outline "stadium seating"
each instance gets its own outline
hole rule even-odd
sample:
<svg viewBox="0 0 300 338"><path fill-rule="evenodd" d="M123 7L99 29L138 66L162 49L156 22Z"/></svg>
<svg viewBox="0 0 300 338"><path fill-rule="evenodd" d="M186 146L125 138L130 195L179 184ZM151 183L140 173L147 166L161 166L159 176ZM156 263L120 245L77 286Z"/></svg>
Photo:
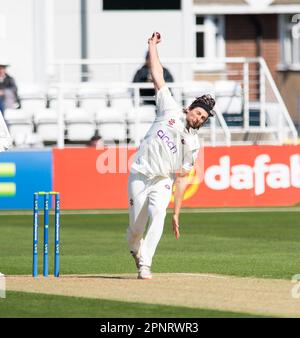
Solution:
<svg viewBox="0 0 300 338"><path fill-rule="evenodd" d="M22 99L21 103L22 107L25 111L33 112L33 113L43 109L46 108L46 99L45 97L42 97L38 98L34 98Z"/></svg>
<svg viewBox="0 0 300 338"><path fill-rule="evenodd" d="M19 88L19 93L22 109L31 113L33 113L39 110L46 108L47 102L46 93L37 86L35 85L25 84L27 85L22 86L22 84Z"/></svg>
<svg viewBox="0 0 300 338"><path fill-rule="evenodd" d="M108 104L107 95L106 91L102 90L99 90L95 89L87 83L81 83L79 89L78 87L77 94L79 107L85 110L90 114L95 115L98 110L107 107Z"/></svg>
<svg viewBox="0 0 300 338"><path fill-rule="evenodd" d="M156 115L156 110L155 106L150 105L146 105L138 108L131 109L128 114L128 120L129 126L128 124L129 134L129 138L133 143L135 140L139 141L144 138L151 126L155 119Z"/></svg>
<svg viewBox="0 0 300 338"><path fill-rule="evenodd" d="M67 138L71 142L78 141L78 142L83 141L85 142L90 140L95 134L96 127L93 114L91 114L85 110L81 108L74 108L66 112L65 119Z"/></svg>
<svg viewBox="0 0 300 338"><path fill-rule="evenodd" d="M127 89L129 88L114 88L110 90L108 95L109 99L109 105L113 108L119 109L128 110L133 108L133 99L132 92Z"/></svg>
<svg viewBox="0 0 300 338"><path fill-rule="evenodd" d="M222 114L226 122L229 127L243 127L243 113L242 115L243 107L243 103L242 90L241 86L238 81L225 80L221 80L214 83L216 99L216 108L218 112Z"/></svg>
<svg viewBox="0 0 300 338"><path fill-rule="evenodd" d="M64 111L71 110L78 107L78 102L77 98L73 97L74 98L65 98L63 101L63 109ZM59 101L56 97L54 100L54 98L49 101L49 108L57 110L59 109Z"/></svg>
<svg viewBox="0 0 300 338"><path fill-rule="evenodd" d="M42 141L45 142L56 142L58 137L58 114L57 110L51 109L44 109L37 111L34 115L34 121L36 126L36 130L37 134Z"/></svg>
<svg viewBox="0 0 300 338"><path fill-rule="evenodd" d="M216 100L220 113L225 114L241 114L242 112L243 104L242 91L241 87L239 83L235 81L215 81L215 88Z"/></svg>
<svg viewBox="0 0 300 338"><path fill-rule="evenodd" d="M207 81L192 81L194 82L189 82L185 84L182 92L183 104L185 106L189 106L195 99L196 98L203 95L209 94L214 97L215 95L215 89L212 83Z"/></svg>
<svg viewBox="0 0 300 338"><path fill-rule="evenodd" d="M115 142L125 142L127 139L126 111L113 108L105 108L100 110L96 113L96 117L97 129L98 133L101 137L104 143L107 144Z"/></svg>
<svg viewBox="0 0 300 338"><path fill-rule="evenodd" d="M26 111L22 109L6 109L5 114L5 119L8 125L9 130L14 143L17 146L22 146L30 143L33 138L34 126L32 117L32 113Z"/></svg>
<svg viewBox="0 0 300 338"><path fill-rule="evenodd" d="M80 97L80 101L79 102L80 108L81 108L87 111L88 113L93 114L94 114L99 110L107 107L107 100L105 96L104 96L96 98Z"/></svg>
<svg viewBox="0 0 300 338"><path fill-rule="evenodd" d="M156 107L152 105L143 105L136 107L130 85L115 83L107 88L94 85L90 83L80 83L77 88L73 87L64 93L63 108L65 131L65 139L66 143L86 144L94 136L100 136L104 144L127 143L138 145L150 128L156 116ZM58 124L58 111L59 107L58 92L56 88L50 88L44 95L40 92L32 93L25 93L22 99L24 110L7 110L6 118L13 137L16 143L25 144L30 136L35 136L44 143L53 143L57 142ZM244 117L243 111L244 105L243 89L240 81L226 80L216 81L190 81L172 89L178 103L187 106L193 102L195 98L205 94L211 94L216 100L216 110L223 115L227 127L231 128L231 133L243 133ZM266 102L266 125L279 128L280 122L278 118L281 113L279 103ZM260 128L261 114L261 101L249 101L249 126ZM202 131L207 134L211 125L210 120ZM50 105L45 109L46 97Z"/></svg>

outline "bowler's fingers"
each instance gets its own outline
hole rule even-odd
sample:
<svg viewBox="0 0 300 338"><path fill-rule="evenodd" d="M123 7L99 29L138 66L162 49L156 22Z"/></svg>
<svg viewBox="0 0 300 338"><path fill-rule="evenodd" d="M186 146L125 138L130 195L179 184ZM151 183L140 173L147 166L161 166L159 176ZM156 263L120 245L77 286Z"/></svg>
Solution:
<svg viewBox="0 0 300 338"><path fill-rule="evenodd" d="M178 240L180 236L179 227L180 226L176 227L175 231L175 235L177 241Z"/></svg>
<svg viewBox="0 0 300 338"><path fill-rule="evenodd" d="M180 236L179 225L176 223L174 223L173 226L173 231L174 235L176 238L178 240Z"/></svg>
<svg viewBox="0 0 300 338"><path fill-rule="evenodd" d="M154 32L151 38L148 39L148 43L154 42L152 43L159 44L161 41L161 37L159 33L158 32Z"/></svg>

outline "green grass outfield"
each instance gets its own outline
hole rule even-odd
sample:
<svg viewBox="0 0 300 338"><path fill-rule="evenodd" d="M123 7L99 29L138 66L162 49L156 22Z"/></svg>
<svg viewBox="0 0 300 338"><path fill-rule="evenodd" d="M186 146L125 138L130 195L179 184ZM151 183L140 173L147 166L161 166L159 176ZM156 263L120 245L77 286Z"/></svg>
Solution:
<svg viewBox="0 0 300 338"><path fill-rule="evenodd" d="M109 300L88 299L72 297L16 292L7 292L7 300L0 300L0 318L42 318L46 317L55 318L70 318L74 317L79 318L134 318L138 317L145 318L222 318L264 318L261 316L257 316L249 314L228 312L212 310L206 310L172 306L155 305L138 303L113 301Z"/></svg>
<svg viewBox="0 0 300 338"><path fill-rule="evenodd" d="M153 265L153 272L217 273L227 275L282 279L290 280L293 275L300 273L300 213L298 209L276 212L271 210L257 212L231 212L227 211L191 213L183 213L181 217L181 238L177 242L173 237L171 229L171 218L168 214L163 236L158 248ZM61 218L61 274L101 274L108 273L115 274L135 272L134 264L128 252L125 236L128 219L127 214L91 215L87 214L81 215L64 214ZM4 215L0 214L0 271L6 275L31 274L32 256L32 215ZM123 316L151 317L167 316L167 312L176 317L178 312L190 316L226 316L224 312L186 309L186 313L179 307L147 306L147 312L141 311L141 305L122 302ZM120 313L115 306L116 302L84 299L79 300L71 297L66 302L77 303L82 306L84 316L103 315L101 307L110 306L109 317L119 317ZM0 300L0 317L10 314L12 316L23 316L22 304L29 295L12 292L6 300ZM62 302L62 297L38 295L35 306L40 310L30 315L34 316L38 313L42 316L51 316L51 309L45 305L48 298L53 302ZM50 226L50 254L53 250L53 226ZM42 261L42 241L40 241L39 263ZM81 310L77 308L73 315L78 316ZM65 316L73 316L69 309ZM50 272L53 273L53 267L50 263ZM49 258L52 264L53 257L51 254ZM97 304L98 312L93 311ZM40 239L42 239L42 232L40 227ZM91 304L89 312L87 304ZM228 317L233 315L227 312Z"/></svg>

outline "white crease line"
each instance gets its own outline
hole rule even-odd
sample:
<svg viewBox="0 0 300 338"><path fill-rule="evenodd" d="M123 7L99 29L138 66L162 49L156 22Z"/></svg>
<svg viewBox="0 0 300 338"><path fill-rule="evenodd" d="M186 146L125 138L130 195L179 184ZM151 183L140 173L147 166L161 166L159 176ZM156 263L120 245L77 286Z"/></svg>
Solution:
<svg viewBox="0 0 300 338"><path fill-rule="evenodd" d="M179 276L181 275L186 276L196 277L200 278L204 277L205 278L222 279L228 279L228 277L220 276L205 274L197 274L189 273L191 274L187 273L180 273Z"/></svg>

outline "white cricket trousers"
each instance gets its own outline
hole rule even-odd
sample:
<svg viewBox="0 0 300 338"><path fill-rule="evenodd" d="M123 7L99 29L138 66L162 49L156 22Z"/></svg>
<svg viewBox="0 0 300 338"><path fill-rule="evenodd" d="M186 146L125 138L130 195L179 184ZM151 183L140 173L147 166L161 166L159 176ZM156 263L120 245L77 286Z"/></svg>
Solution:
<svg viewBox="0 0 300 338"><path fill-rule="evenodd" d="M130 173L128 184L129 208L129 226L127 230L127 238L130 251L134 252L140 256L140 264L142 265L151 266L153 257L163 232L166 210L169 204L172 192L173 181L171 178L159 177L150 179L144 175L139 173ZM144 240L143 238L145 230L148 222L148 227Z"/></svg>

